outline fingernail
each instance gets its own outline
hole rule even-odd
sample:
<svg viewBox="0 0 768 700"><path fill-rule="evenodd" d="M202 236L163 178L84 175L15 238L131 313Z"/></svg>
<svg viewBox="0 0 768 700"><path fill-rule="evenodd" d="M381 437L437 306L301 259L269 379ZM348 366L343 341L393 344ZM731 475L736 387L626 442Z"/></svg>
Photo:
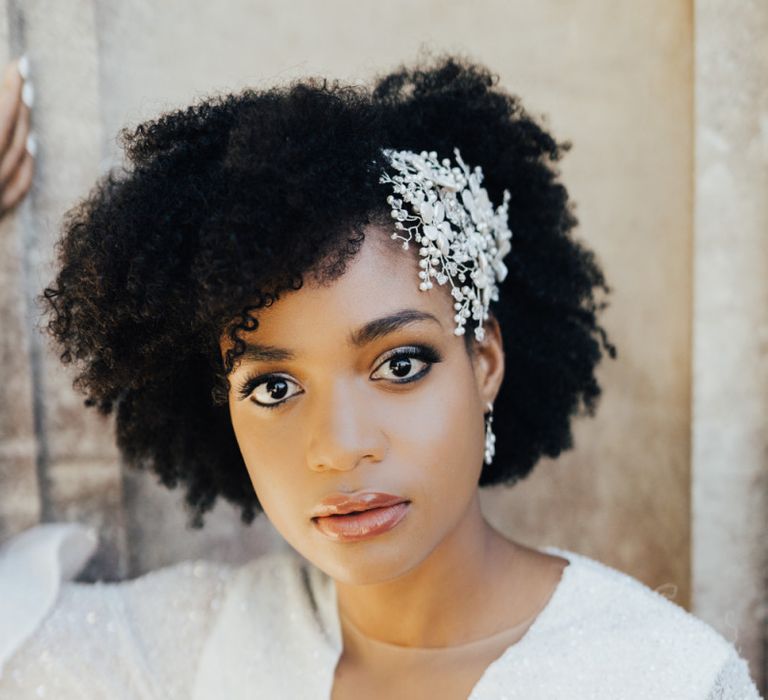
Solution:
<svg viewBox="0 0 768 700"><path fill-rule="evenodd" d="M17 69L23 80L27 80L29 76L30 71L30 67L29 60L26 53L19 58L17 65Z"/></svg>
<svg viewBox="0 0 768 700"><path fill-rule="evenodd" d="M29 132L26 142L26 149L33 158L35 158L37 153L37 140L33 132Z"/></svg>
<svg viewBox="0 0 768 700"><path fill-rule="evenodd" d="M34 90L33 86L31 82L25 82L22 88L21 98L24 103L27 107L31 109L34 102Z"/></svg>

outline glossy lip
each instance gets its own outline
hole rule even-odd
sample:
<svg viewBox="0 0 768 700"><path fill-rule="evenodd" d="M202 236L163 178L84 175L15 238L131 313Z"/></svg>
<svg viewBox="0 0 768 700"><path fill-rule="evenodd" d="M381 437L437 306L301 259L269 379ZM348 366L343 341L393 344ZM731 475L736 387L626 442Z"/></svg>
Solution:
<svg viewBox="0 0 768 700"><path fill-rule="evenodd" d="M408 501L406 498L382 492L369 491L354 494L334 493L324 498L314 510L311 517L315 518L346 514L356 512L360 512L375 508L381 508L391 506Z"/></svg>
<svg viewBox="0 0 768 700"><path fill-rule="evenodd" d="M324 535L335 541L344 542L353 542L373 537L393 529L406 515L410 507L410 501L401 501L392 505L369 509L359 512L352 512L341 515L333 515L312 518L315 527Z"/></svg>

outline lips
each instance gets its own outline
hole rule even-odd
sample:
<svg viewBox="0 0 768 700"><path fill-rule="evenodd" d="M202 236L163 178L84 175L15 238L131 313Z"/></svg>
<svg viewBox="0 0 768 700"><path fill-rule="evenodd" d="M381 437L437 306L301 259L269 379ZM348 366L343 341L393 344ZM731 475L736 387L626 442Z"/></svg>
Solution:
<svg viewBox="0 0 768 700"><path fill-rule="evenodd" d="M408 501L403 497L381 492L362 492L355 495L339 493L332 494L322 500L319 505L314 511L312 517L314 518L348 514L348 513L361 512L375 508L379 508L391 506Z"/></svg>
<svg viewBox="0 0 768 700"><path fill-rule="evenodd" d="M346 542L358 541L379 535L392 529L407 515L411 502L399 496L378 492L366 492L352 496L345 494L334 494L324 499L316 510L312 520L318 530L324 535L335 541Z"/></svg>

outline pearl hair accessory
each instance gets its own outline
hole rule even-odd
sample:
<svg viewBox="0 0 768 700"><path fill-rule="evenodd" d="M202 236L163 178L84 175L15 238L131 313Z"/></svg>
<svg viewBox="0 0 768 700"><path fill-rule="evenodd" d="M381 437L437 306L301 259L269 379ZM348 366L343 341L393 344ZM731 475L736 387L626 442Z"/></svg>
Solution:
<svg viewBox="0 0 768 700"><path fill-rule="evenodd" d="M496 210L489 199L486 189L482 187L483 173L479 165L472 171L462 159L458 148L453 148L458 166L452 166L449 158L439 161L435 152L382 149L390 164L399 174L392 176L386 171L380 176L380 183L392 183L394 194L387 196L396 230L390 238L403 240L403 248L407 250L412 239L420 244L420 290L425 291L433 287L432 277L442 286L449 281L454 300L456 335L463 335L469 315L479 323L475 328L475 338L481 342L486 335L481 323L487 319L490 302L499 300L497 283L505 279L508 270L502 260L510 250L512 233L507 222L509 192L504 189L503 202ZM411 210L406 212L405 202Z"/></svg>

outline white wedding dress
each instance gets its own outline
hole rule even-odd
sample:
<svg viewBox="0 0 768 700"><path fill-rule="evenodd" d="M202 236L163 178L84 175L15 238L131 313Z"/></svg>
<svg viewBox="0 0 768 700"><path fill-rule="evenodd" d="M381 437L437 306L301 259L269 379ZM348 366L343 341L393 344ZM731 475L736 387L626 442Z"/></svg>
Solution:
<svg viewBox="0 0 768 700"><path fill-rule="evenodd" d="M11 539L0 548L0 699L9 700L27 698L137 700L243 700L247 699L329 700L343 643L333 580L292 551L265 555L237 568L204 561L180 563L125 582L85 584L70 582L93 552L97 538L87 527L73 524L39 525ZM710 626L634 578L580 554L554 547L541 548L570 560L551 598L522 637L489 665L469 695L470 700L640 700L759 700L760 696L737 649Z"/></svg>

